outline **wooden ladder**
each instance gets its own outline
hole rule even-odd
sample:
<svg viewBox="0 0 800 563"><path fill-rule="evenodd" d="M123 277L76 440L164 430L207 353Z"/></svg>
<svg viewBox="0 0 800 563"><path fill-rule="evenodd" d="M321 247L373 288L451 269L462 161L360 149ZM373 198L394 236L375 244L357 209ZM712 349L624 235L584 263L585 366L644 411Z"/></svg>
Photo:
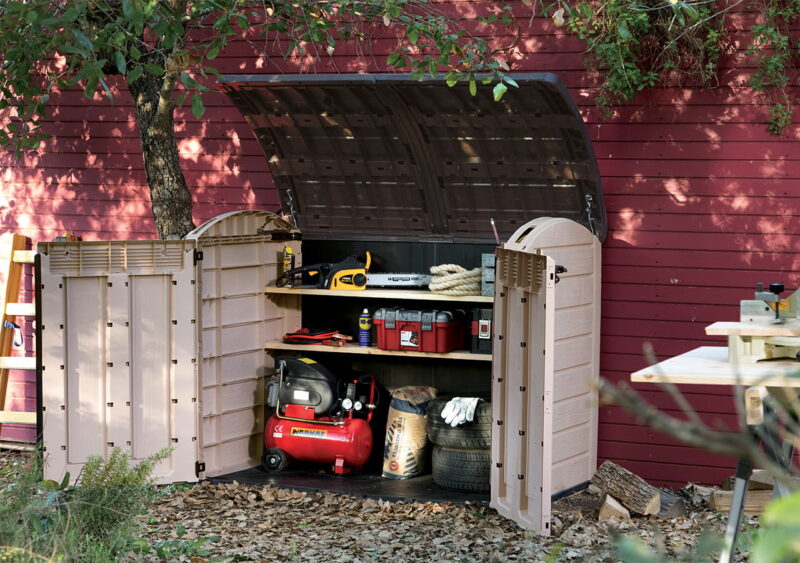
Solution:
<svg viewBox="0 0 800 563"><path fill-rule="evenodd" d="M15 329L7 327L6 323L14 323L17 317L27 317L34 318L36 314L35 303L18 303L19 298L24 264L34 264L34 251L26 250L28 238L20 235L7 233L0 236L0 267L5 275L5 288L0 297L0 312L2 316L0 320L0 423L37 424L37 412L5 411L8 385L8 370L37 370L36 357L11 356Z"/></svg>

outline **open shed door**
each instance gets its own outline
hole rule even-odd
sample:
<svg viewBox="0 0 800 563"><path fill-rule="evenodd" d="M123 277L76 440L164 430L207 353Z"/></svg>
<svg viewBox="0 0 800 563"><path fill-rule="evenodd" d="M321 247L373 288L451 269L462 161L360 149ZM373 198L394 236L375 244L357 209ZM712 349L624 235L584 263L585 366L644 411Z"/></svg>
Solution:
<svg viewBox="0 0 800 563"><path fill-rule="evenodd" d="M263 448L265 382L274 370L264 351L264 343L285 334L284 323L299 323L299 307L281 307L264 297L264 287L275 284L284 247L291 247L299 259L301 246L299 240L290 240L298 230L279 219L275 214L258 210L246 210L227 213L211 219L187 235L186 239L197 241L197 305L201 321L198 335L199 377L199 472L201 477L213 477L259 465Z"/></svg>
<svg viewBox="0 0 800 563"><path fill-rule="evenodd" d="M491 459L491 506L501 514L525 527L549 535L550 517L552 448L554 308L555 264L551 258L518 250L498 248L495 290L495 337L493 345L492 392L493 424Z"/></svg>
<svg viewBox="0 0 800 563"><path fill-rule="evenodd" d="M550 534L550 499L586 485L597 467L597 384L599 371L601 251L599 242L587 228L567 219L541 217L522 225L497 252L492 388L494 425L492 438L491 503L500 513L526 528Z"/></svg>
<svg viewBox="0 0 800 563"><path fill-rule="evenodd" d="M74 482L88 458L97 455L107 458L117 446L138 462L164 448L173 448L168 458L157 465L154 472L160 483L196 480L197 440L196 329L194 241L40 242L42 313L42 397L44 477L60 481L68 471Z"/></svg>

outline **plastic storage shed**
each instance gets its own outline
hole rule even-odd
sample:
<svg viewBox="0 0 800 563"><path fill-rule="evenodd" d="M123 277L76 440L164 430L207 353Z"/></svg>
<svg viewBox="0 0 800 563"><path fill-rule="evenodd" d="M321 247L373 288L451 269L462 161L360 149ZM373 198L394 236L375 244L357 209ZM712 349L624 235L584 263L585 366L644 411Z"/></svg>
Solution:
<svg viewBox="0 0 800 563"><path fill-rule="evenodd" d="M564 86L551 74L514 74L519 85L496 103L487 88L472 97L465 88L450 88L438 80L413 80L403 75L226 76L222 84L253 128L269 161L283 206L302 230L306 264L315 248L349 248L329 241L369 241L371 250L396 257L390 269L419 267L419 259L402 253L424 255L432 259L447 254L446 244L465 255L472 246L494 242L490 218L508 241L498 253L492 370L493 432L491 505L525 527L549 534L551 497L586 484L596 468L597 420L596 383L599 371L600 309L600 243L607 229L599 174L584 125ZM556 264L568 268L556 286ZM416 243L410 252L396 242Z"/></svg>
<svg viewBox="0 0 800 563"><path fill-rule="evenodd" d="M169 446L174 449L170 457L155 469L160 482L192 481L258 465L262 449L265 361L263 343L270 326L282 322L283 312L271 310L262 288L275 280L279 254L288 242L275 242L261 229L276 216L262 211L243 211L222 215L205 223L181 241L58 242L39 244L41 297L43 446L46 478L61 479L67 470L75 478L89 455L106 455L115 447L122 447L137 461Z"/></svg>
<svg viewBox="0 0 800 563"><path fill-rule="evenodd" d="M499 251L494 352L486 377L492 381L494 420L491 505L523 526L549 533L550 497L587 483L596 465L596 408L591 382L597 378L599 355L599 246L606 229L602 192L591 146L574 103L553 74L514 75L519 84L498 103L483 88L474 98L463 88L449 88L439 81L417 81L401 75L225 77L224 87L253 127L269 161L284 208L303 231L303 243L292 242L297 257L366 243L399 258L391 267L416 266L413 259L435 264L444 255L476 255L495 246L490 217L508 243ZM259 464L264 377L272 366L263 350L267 335L278 335L301 325L300 299L288 295L276 300L264 297L264 288L275 283L278 253L284 245L257 231L269 214L246 212L215 218L187 240L102 243L48 243L40 245L43 317L44 443L49 477L60 478L66 469L76 475L87 456L123 446L138 459L168 445L176 450L159 470L163 482L195 480ZM568 268L556 285L555 264Z"/></svg>

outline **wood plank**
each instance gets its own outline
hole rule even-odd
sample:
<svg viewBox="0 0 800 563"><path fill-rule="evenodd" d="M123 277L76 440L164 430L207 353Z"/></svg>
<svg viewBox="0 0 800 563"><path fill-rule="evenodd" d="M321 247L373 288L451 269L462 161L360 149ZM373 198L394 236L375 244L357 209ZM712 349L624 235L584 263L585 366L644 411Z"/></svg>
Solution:
<svg viewBox="0 0 800 563"><path fill-rule="evenodd" d="M5 314L11 316L28 316L32 317L35 316L35 303L6 303Z"/></svg>
<svg viewBox="0 0 800 563"><path fill-rule="evenodd" d="M773 490L749 490L746 495L744 506L744 512L748 514L761 514L773 498ZM719 512L727 513L730 509L733 497L733 491L717 490L713 491L709 501L710 507Z"/></svg>
<svg viewBox="0 0 800 563"><path fill-rule="evenodd" d="M739 385L762 385L770 387L800 387L800 363L793 361L779 361L750 364L732 364L727 361L728 347L701 347L640 370L631 375L631 382L668 382L678 384Z"/></svg>
<svg viewBox="0 0 800 563"><path fill-rule="evenodd" d="M281 342L266 342L265 350L283 350L306 351L310 353L331 353L367 355L430 358L461 360L486 361L491 362L492 354L475 354L465 351L459 351L447 353L432 353L409 351L395 351L383 350L373 347L363 347L353 344L349 344L342 347L336 347L317 345L307 345L289 344Z"/></svg>
<svg viewBox="0 0 800 563"><path fill-rule="evenodd" d="M737 322L716 322L706 327L706 334L711 335L733 335L756 336L788 336L793 337L800 336L800 322L791 320L787 320L782 324L769 325L767 324L752 324Z"/></svg>
<svg viewBox="0 0 800 563"><path fill-rule="evenodd" d="M10 423L19 424L36 424L37 420L37 412L13 411L0 411L0 424Z"/></svg>
<svg viewBox="0 0 800 563"><path fill-rule="evenodd" d="M338 290L303 288L279 287L269 286L265 288L265 294L288 295L308 295L334 297L370 298L383 299L419 300L430 301L455 302L487 303L492 303L494 298L490 296L455 296L436 294L429 291L414 290L390 289Z"/></svg>
<svg viewBox="0 0 800 563"><path fill-rule="evenodd" d="M36 370L36 359L32 357L1 356L0 359L0 370Z"/></svg>

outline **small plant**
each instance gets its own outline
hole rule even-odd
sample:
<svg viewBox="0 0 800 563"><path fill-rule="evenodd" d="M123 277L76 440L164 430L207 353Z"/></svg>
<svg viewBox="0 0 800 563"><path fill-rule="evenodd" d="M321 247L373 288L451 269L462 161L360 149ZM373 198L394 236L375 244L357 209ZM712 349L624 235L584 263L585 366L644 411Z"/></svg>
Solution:
<svg viewBox="0 0 800 563"><path fill-rule="evenodd" d="M185 527L180 524L176 528L176 539L164 540L156 542L152 546L144 540L140 539L133 541L128 544L127 549L137 554L142 555L153 554L163 560L205 558L211 556L211 551L205 547L206 543L211 542L217 542L221 540L221 536L212 536L201 538L194 540L182 539L186 532Z"/></svg>
<svg viewBox="0 0 800 563"><path fill-rule="evenodd" d="M24 472L19 473L15 481L0 489L0 547L0 560L29 561L61 560L108 561L124 550L136 535L137 516L145 512L154 494L151 474L155 464L169 455L169 450L163 450L132 467L129 455L117 448L112 451L107 461L96 455L88 460L76 486L70 486L70 474L65 475L61 482L49 480L40 481L40 466L35 455Z"/></svg>

